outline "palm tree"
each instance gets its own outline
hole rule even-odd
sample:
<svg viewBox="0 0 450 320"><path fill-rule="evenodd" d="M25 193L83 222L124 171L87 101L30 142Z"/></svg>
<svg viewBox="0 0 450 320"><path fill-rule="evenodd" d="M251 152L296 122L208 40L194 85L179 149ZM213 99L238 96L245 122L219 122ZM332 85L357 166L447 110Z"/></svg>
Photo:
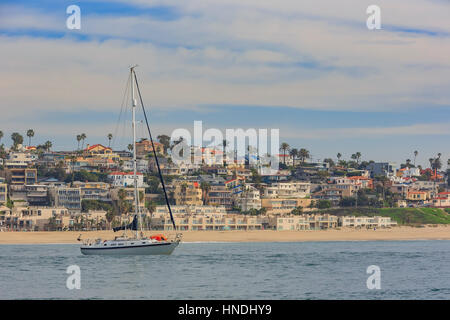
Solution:
<svg viewBox="0 0 450 320"><path fill-rule="evenodd" d="M290 147L288 143L285 142L281 144L281 146L280 150L284 151L283 152L283 163L285 164L286 151L289 150Z"/></svg>
<svg viewBox="0 0 450 320"><path fill-rule="evenodd" d="M85 133L82 133L81 135L82 145L82 149L84 149L84 144L85 140L87 137Z"/></svg>
<svg viewBox="0 0 450 320"><path fill-rule="evenodd" d="M133 144L128 144L128 146L127 147L130 152L133 150Z"/></svg>
<svg viewBox="0 0 450 320"><path fill-rule="evenodd" d="M295 168L295 158L298 157L299 152L298 149L295 148L291 149L290 154L291 158L292 156L293 165Z"/></svg>
<svg viewBox="0 0 450 320"><path fill-rule="evenodd" d="M110 132L107 136L108 140L109 140L108 147L110 147L111 141L111 140L113 137L113 136Z"/></svg>
<svg viewBox="0 0 450 320"><path fill-rule="evenodd" d="M359 161L361 157L362 156L360 152L356 152L355 156L356 155L357 164L359 164Z"/></svg>
<svg viewBox="0 0 450 320"><path fill-rule="evenodd" d="M409 169L410 165L411 161L412 160L408 159L406 161L406 167L408 167Z"/></svg>
<svg viewBox="0 0 450 320"><path fill-rule="evenodd" d="M299 158L301 159L302 163L303 165L305 161L305 160L309 158L310 156L310 154L308 150L304 148L301 148L299 151Z"/></svg>
<svg viewBox="0 0 450 320"><path fill-rule="evenodd" d="M433 166L434 160L433 158L429 158L430 166L430 167L433 171L434 164Z"/></svg>
<svg viewBox="0 0 450 320"><path fill-rule="evenodd" d="M338 163L339 161L342 156L341 152L340 154L339 152L337 155Z"/></svg>
<svg viewBox="0 0 450 320"><path fill-rule="evenodd" d="M414 166L416 166L416 158L418 154L418 153L417 149L415 152L414 150Z"/></svg>
<svg viewBox="0 0 450 320"><path fill-rule="evenodd" d="M228 141L225 139L224 138L222 142L223 152L223 166L225 167L227 166L226 157L226 148L228 144Z"/></svg>
<svg viewBox="0 0 450 320"><path fill-rule="evenodd" d="M1 140L2 139L4 135L3 131L0 130L0 142Z"/></svg>
<svg viewBox="0 0 450 320"><path fill-rule="evenodd" d="M76 139L78 143L77 151L78 150L80 149L80 142L82 139L81 135L77 135L76 138Z"/></svg>
<svg viewBox="0 0 450 320"><path fill-rule="evenodd" d="M168 149L170 149L170 137L166 135L158 135L157 138L160 143L163 144L164 148L164 152L167 152Z"/></svg>
<svg viewBox="0 0 450 320"><path fill-rule="evenodd" d="M29 139L29 146L31 146L31 138L34 137L34 133L35 134L33 129L29 129L27 132L27 135Z"/></svg>
<svg viewBox="0 0 450 320"><path fill-rule="evenodd" d="M13 140L13 147L16 151L18 145L23 143L23 136L16 132L15 132L11 135L11 139Z"/></svg>
<svg viewBox="0 0 450 320"><path fill-rule="evenodd" d="M44 145L45 149L46 147L47 152L49 152L51 147L52 147L52 142L50 141L46 141Z"/></svg>

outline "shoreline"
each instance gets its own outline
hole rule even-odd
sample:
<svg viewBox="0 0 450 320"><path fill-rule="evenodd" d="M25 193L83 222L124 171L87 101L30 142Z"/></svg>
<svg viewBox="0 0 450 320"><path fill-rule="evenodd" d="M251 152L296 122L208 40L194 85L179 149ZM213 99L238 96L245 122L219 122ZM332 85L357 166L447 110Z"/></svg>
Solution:
<svg viewBox="0 0 450 320"><path fill-rule="evenodd" d="M182 242L191 243L209 243L254 242L298 242L341 241L375 241L430 240L450 240L450 226L446 225L439 225L437 226L426 226L422 228L401 226L388 229L362 229L346 228L327 230L285 231L261 230L239 231L187 231L183 232L183 238ZM0 232L0 244L78 244L77 237L82 233L82 239L95 238L112 239L120 234L109 231L64 231L10 232ZM160 231L149 231L144 232L146 236L154 234L163 233L169 235L174 235L175 233L171 231L166 232Z"/></svg>

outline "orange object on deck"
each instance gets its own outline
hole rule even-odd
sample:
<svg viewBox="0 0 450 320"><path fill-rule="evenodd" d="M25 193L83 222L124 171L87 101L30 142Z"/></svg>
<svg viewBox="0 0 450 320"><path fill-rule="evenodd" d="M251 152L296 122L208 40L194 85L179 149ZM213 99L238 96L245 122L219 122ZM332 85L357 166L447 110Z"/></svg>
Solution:
<svg viewBox="0 0 450 320"><path fill-rule="evenodd" d="M154 235L149 238L152 239L159 241L165 241L167 240L167 236L166 238L165 236L161 234L156 234L158 235Z"/></svg>

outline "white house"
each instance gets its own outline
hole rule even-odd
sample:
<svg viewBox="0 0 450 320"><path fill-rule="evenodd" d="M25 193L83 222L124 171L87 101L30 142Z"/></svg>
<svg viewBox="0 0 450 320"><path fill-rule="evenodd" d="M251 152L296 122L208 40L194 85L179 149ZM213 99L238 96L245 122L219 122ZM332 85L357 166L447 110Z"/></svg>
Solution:
<svg viewBox="0 0 450 320"><path fill-rule="evenodd" d="M118 187L127 187L134 186L134 176L133 172L111 172L108 176L113 186ZM140 188L145 187L143 174L139 172L137 172L137 186Z"/></svg>

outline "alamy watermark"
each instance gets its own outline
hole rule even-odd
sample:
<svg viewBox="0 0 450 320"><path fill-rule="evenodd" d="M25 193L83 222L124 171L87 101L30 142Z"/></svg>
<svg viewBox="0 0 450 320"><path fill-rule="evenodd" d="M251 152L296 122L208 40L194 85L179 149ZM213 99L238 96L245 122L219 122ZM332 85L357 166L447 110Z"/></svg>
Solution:
<svg viewBox="0 0 450 320"><path fill-rule="evenodd" d="M379 266L375 265L371 265L367 267L366 272L367 274L371 274L368 278L366 282L367 288L370 290L377 289L381 289L381 270Z"/></svg>
<svg viewBox="0 0 450 320"><path fill-rule="evenodd" d="M76 289L81 289L81 271L79 266L77 265L71 265L66 269L66 273L71 275L67 277L66 284L67 289L71 290Z"/></svg>
<svg viewBox="0 0 450 320"><path fill-rule="evenodd" d="M366 22L367 27L369 30L380 29L381 29L381 10L379 6L375 5L369 5L366 10L366 14L370 14Z"/></svg>
<svg viewBox="0 0 450 320"><path fill-rule="evenodd" d="M79 6L75 5L71 5L67 7L66 12L66 13L71 15L66 19L66 25L69 30L71 30L75 29L80 30L81 28L81 10Z"/></svg>
<svg viewBox="0 0 450 320"><path fill-rule="evenodd" d="M241 128L229 129L225 129L225 136L221 130L214 128L209 128L203 132L203 125L202 121L194 121L193 136L190 131L184 128L179 128L174 130L171 135L171 140L173 144L172 153L172 161L177 164L186 163L197 165L213 163L218 164L222 163L227 164L247 162L250 165L256 165L269 167L274 170L279 170L279 159L278 155L280 151L279 134L279 129L261 129L249 128L245 130Z"/></svg>

